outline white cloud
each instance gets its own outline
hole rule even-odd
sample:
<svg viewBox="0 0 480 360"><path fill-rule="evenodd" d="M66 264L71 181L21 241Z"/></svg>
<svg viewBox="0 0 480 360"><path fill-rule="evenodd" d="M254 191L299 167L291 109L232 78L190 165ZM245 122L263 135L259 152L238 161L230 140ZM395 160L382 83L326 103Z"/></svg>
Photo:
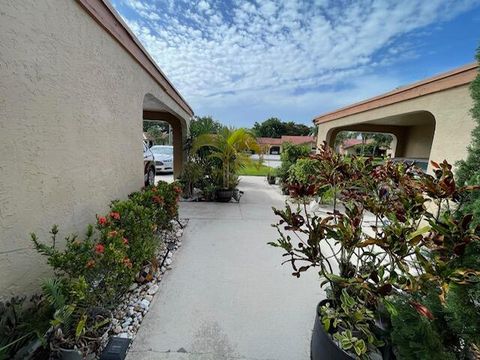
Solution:
<svg viewBox="0 0 480 360"><path fill-rule="evenodd" d="M415 48L406 42L399 41L402 35L421 30L426 26L450 19L478 4L478 0L380 0L349 2L334 0L318 0L310 3L300 0L272 0L252 1L232 0L232 7L226 8L223 0L201 0L197 2L185 0L169 1L119 0L137 15L124 16L133 31L170 79L199 113L227 114L235 109L258 108L257 114L278 109L286 114L292 113L290 108L301 108L302 120L306 122L323 110L346 104L388 89L400 80L395 78L377 78L372 82L373 69L402 59L416 57ZM238 115L232 114L233 119L241 119Z"/></svg>

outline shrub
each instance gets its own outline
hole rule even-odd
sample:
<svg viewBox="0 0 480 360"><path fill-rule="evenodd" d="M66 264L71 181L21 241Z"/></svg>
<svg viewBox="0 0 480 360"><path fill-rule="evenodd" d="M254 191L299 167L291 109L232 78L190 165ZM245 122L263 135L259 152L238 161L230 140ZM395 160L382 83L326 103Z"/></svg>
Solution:
<svg viewBox="0 0 480 360"><path fill-rule="evenodd" d="M473 108L471 109L471 113L476 125L472 133L471 143L468 147L468 154L466 159L458 162L457 164L458 168L456 173L457 181L460 186L471 185L476 185L480 184L480 73L478 73L475 80L470 84L470 93L473 100ZM470 213L474 214L474 224L480 224L480 190L464 194L463 204L464 204L461 214L466 214ZM479 46L476 56L477 62L480 62L480 48Z"/></svg>
<svg viewBox="0 0 480 360"><path fill-rule="evenodd" d="M393 343L401 358L429 358L435 352L444 348L445 358L450 354L459 359L479 344L480 316L480 226L474 226L472 214L457 218L455 213L458 209L463 195L473 188L456 186L451 165L445 161L440 164L433 162L434 175L429 175L412 165L387 161L382 164L374 164L372 159L341 156L325 145L312 158L318 162L301 161L298 167L316 164L309 170L315 170L307 181L297 182L295 195L300 201L296 208L287 202L283 210L273 210L280 219L275 225L279 234L277 241L268 244L284 249L285 262L291 263L294 276L300 277L302 273L313 267L317 269L330 295L330 301L335 310L322 315L322 320L331 315L337 323L343 321L346 329L334 328L333 336L345 350L354 350L359 358L366 359L374 349L361 343L376 345L364 330L366 325L373 333L375 329L373 322L360 321L371 311L376 318L387 317L381 340L387 344ZM333 211L321 216L307 211L308 197L326 187L334 190ZM347 293L365 312L354 311L356 315L349 318L342 299ZM403 324L400 312L413 321L422 316L421 330L414 328L418 322ZM419 337L424 331L429 342L422 347ZM427 203L433 203L438 210L433 213L428 211ZM363 333L365 337L352 336L345 330L359 334ZM364 223L366 214L373 217L368 224Z"/></svg>
<svg viewBox="0 0 480 360"><path fill-rule="evenodd" d="M284 143L282 151L280 158L281 158L281 165L278 169L278 173L277 174L280 180L284 184L288 182L289 171L291 166L296 163L297 160L301 158L308 157L310 153L311 149L307 146L303 145L296 145L289 143Z"/></svg>
<svg viewBox="0 0 480 360"><path fill-rule="evenodd" d="M51 342L68 347L84 347L84 354L93 351L90 346L98 346L84 339L98 337L108 323L109 315L102 309L114 307L142 266L154 258L156 249L162 244L156 230L171 227L171 221L178 218L178 202L181 191L177 183L170 184L161 182L157 185L129 195L128 200L116 200L111 203L110 212L104 216L97 216L96 226L89 225L83 239L75 234L66 237L65 249L59 250L57 244L58 226L54 225L51 230L51 245L42 244L34 233L30 235L37 251L47 257L47 262L54 270L55 279L45 281L43 286L44 300L43 305L52 315L50 323L54 329Z"/></svg>

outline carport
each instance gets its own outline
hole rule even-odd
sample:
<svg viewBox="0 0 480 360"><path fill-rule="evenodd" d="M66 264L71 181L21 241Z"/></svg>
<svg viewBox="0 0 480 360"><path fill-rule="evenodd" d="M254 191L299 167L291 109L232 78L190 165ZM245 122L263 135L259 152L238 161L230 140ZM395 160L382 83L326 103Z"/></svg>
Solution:
<svg viewBox="0 0 480 360"><path fill-rule="evenodd" d="M326 141L332 148L336 137L340 131L374 132L387 133L394 135L393 151L394 157L419 158L441 161L445 159L452 163L466 157L466 147L470 140L470 134L474 126L474 122L469 112L472 105L468 87L470 83L476 76L478 64L470 64L422 81L396 89L388 93L316 117L314 121L318 126L318 145Z"/></svg>

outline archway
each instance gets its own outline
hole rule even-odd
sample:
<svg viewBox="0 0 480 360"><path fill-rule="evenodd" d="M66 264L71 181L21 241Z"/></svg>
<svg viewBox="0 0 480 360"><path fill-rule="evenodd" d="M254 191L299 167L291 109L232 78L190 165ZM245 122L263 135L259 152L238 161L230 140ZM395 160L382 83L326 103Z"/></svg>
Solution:
<svg viewBox="0 0 480 360"><path fill-rule="evenodd" d="M178 178L182 171L185 158L185 151L184 146L188 129L186 120L177 115L167 107L159 100L151 94L147 94L144 98L143 107L143 120L163 122L170 124L171 134L171 139L173 147L173 170L174 178Z"/></svg>

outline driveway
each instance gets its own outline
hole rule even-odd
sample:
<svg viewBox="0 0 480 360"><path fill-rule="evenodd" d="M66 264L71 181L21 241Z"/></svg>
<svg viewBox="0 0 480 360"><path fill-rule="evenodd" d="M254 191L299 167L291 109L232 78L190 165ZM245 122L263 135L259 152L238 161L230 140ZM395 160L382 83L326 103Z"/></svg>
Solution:
<svg viewBox="0 0 480 360"><path fill-rule="evenodd" d="M276 229L269 225L275 221L271 206L282 207L284 200L277 187L268 186L263 177L243 177L239 187L246 192L239 203L181 203L180 209L181 217L190 219L183 238L183 246L175 256L172 270L167 273L129 353L128 359L217 360L221 359L282 360L296 360L309 359L309 343L316 305L322 296L316 272L305 273L300 279L292 277L289 265L280 266L282 250L265 244L276 239Z"/></svg>

